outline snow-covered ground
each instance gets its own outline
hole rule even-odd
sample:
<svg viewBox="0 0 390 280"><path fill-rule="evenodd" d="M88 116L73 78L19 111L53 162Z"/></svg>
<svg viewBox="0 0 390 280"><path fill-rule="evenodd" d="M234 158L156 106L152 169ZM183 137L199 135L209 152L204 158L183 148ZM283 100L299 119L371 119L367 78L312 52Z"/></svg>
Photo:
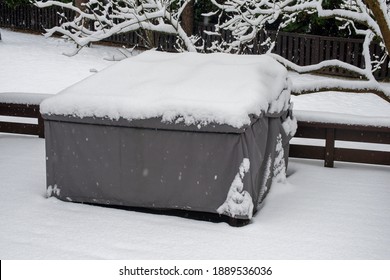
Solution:
<svg viewBox="0 0 390 280"><path fill-rule="evenodd" d="M290 159L287 184L274 184L263 208L254 217L251 224L242 228L233 228L224 223L213 223L170 216L158 215L64 202L46 196L44 140L29 136L0 134L0 259L7 259L390 259L390 167L337 163L335 168L324 168L321 161ZM0 92L32 92L53 94L113 63L103 59L119 55L115 48L97 47L82 50L76 57L65 57L62 53L71 51L72 45L57 39L45 39L40 36L16 33L1 29L2 39L0 43ZM387 105L381 103L363 104L354 99L353 106L363 108L366 113L372 111L369 116L383 118L390 117ZM303 104L298 98L293 98L297 108ZM302 78L293 76L293 81Z"/></svg>

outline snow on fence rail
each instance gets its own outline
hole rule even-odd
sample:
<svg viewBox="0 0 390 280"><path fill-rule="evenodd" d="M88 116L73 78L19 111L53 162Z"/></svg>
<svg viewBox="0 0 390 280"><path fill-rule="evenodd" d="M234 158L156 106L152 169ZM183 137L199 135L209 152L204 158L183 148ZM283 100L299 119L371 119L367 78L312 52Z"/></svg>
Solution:
<svg viewBox="0 0 390 280"><path fill-rule="evenodd" d="M310 35L293 33L280 32L277 36L274 52L301 66L315 64L324 60L337 59L361 68L365 65L362 56L362 49L363 39L358 39ZM22 5L15 8L8 7L5 3L0 0L0 26L5 27L43 32L43 29L50 28L59 24L61 17L58 12L62 13L65 18L73 18L72 12L68 10L54 7L40 8L30 5ZM104 41L125 45L143 47L147 46L140 31L115 35ZM153 33L152 43L159 48L168 51L176 51L175 46L176 39L174 35ZM197 23L194 29L195 33L201 35L205 41L205 46L210 46L212 41L220 39L216 36L207 35L202 31L214 31L214 26ZM265 48L260 44L265 41L265 34L261 31L256 38L251 54L260 54L265 52ZM390 77L388 65L389 59L387 58L382 67L374 73L375 78L379 80L385 79ZM341 69L329 68L321 71L321 73L351 77L353 74ZM371 44L373 56L381 56L381 48L376 44ZM276 33L269 30L268 34L275 39ZM226 32L222 34L226 40L231 35Z"/></svg>

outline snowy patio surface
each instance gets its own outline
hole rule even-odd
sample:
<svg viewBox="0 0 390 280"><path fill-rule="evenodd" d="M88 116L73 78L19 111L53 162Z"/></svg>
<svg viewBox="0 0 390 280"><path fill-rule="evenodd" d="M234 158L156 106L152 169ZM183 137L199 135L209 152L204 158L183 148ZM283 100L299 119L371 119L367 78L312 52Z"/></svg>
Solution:
<svg viewBox="0 0 390 280"><path fill-rule="evenodd" d="M44 140L31 137L0 135L0 200L0 259L7 259L390 259L390 227L390 169L386 167L351 164L336 164L336 168L324 168L320 161L290 160L288 184L274 184L263 208L255 215L251 224L242 228L234 228L224 223L215 223L193 220L172 216L165 216L63 202L53 198L46 199Z"/></svg>
<svg viewBox="0 0 390 280"><path fill-rule="evenodd" d="M242 228L233 228L226 224L191 220L174 216L158 215L64 202L46 196L44 140L35 137L0 134L0 259L7 259L390 259L390 167L343 163L336 163L336 168L324 168L322 161L290 159L287 184L274 184L263 208L254 217L251 224ZM41 37L11 32L1 29L3 40L0 44L0 92L14 91L54 93L93 73L90 69L100 70L113 63L101 58L119 54L113 48L99 47L83 50L78 56L69 58L60 54L71 49L71 45L55 39L46 40Z"/></svg>

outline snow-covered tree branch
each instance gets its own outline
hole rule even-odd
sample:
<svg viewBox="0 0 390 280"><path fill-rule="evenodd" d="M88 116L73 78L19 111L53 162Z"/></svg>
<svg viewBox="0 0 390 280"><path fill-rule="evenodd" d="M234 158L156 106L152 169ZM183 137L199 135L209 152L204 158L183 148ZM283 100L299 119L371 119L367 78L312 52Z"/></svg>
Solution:
<svg viewBox="0 0 390 280"><path fill-rule="evenodd" d="M180 17L185 7L192 0L88 0L81 9L75 6L71 3L64 3L57 1L36 1L35 5L42 8L51 6L55 6L68 9L74 12L74 18L65 20L61 25L48 29L46 35L50 36L55 33L59 33L71 39L78 45L79 49L93 42L100 41L105 39L113 35L139 30L151 31L172 34L176 35L182 44L177 46L180 49L184 49L188 51L196 51L195 44L197 38L193 37L189 37L180 25Z"/></svg>
<svg viewBox="0 0 390 280"><path fill-rule="evenodd" d="M274 57L289 68L299 73L315 72L327 67L340 68L354 73L363 79L349 83L355 90L381 92L383 97L390 101L390 95L375 79L373 71L381 67L385 57L373 60L370 51L370 46L374 40L378 40L383 50L384 56L388 55L390 50L390 31L389 8L385 0L341 0L337 8L326 8L326 0L229 0L223 1L211 0L218 9L219 20L214 35L220 34L224 31L231 32L232 36L229 41L223 40L213 43L209 51L221 51L233 53L241 53L251 48L260 30L264 30L270 24L276 24L280 29L295 21L300 13L315 14L320 18L333 18L341 22L340 29L347 29L364 38L363 49L362 53L365 67L360 68L335 59L324 61L314 65L299 66L274 53ZM317 86L307 85L307 88L295 89L297 93L315 90L322 90ZM274 42L266 42L268 46L268 52L271 53L274 46ZM339 86L340 90L344 90L347 85ZM338 89L337 85L332 85L331 89Z"/></svg>
<svg viewBox="0 0 390 280"><path fill-rule="evenodd" d="M381 96L390 101L390 95L374 77L373 72L380 68L390 50L390 30L389 7L386 0L339 0L336 7L331 8L326 0L211 0L217 11L210 11L207 15L217 16L219 20L216 26L215 32L205 32L210 35L220 35L221 40L213 41L207 51L217 52L244 53L254 47L254 43L260 31L264 31L271 24L281 29L296 21L300 14L315 14L320 18L332 18L340 22L339 28L350 31L364 39L362 50L363 66L359 67L336 59L326 60L313 65L299 66L281 56L272 53L273 57L290 69L300 73L317 72L325 68L338 68L355 74L360 79L349 82L355 91L365 91L382 92ZM61 25L47 30L47 36L59 33L73 40L79 46L78 50L93 42L103 40L117 34L140 30L148 37L153 32L173 34L178 37L177 50L196 51L204 48L194 45L199 38L187 34L181 25L181 16L186 7L193 0L80 0L87 2L82 6L77 7L71 4L54 1L37 0L36 5L40 7L56 6L73 11L74 16L70 19L63 16L64 20ZM383 57L375 57L371 54L370 49L374 41L379 43L383 51ZM322 89L317 86L308 85L304 88L296 88L294 92L299 93ZM262 43L271 55L275 43L270 39ZM347 84L341 86L331 85L332 89L344 90ZM225 37L221 35L227 31L231 36Z"/></svg>

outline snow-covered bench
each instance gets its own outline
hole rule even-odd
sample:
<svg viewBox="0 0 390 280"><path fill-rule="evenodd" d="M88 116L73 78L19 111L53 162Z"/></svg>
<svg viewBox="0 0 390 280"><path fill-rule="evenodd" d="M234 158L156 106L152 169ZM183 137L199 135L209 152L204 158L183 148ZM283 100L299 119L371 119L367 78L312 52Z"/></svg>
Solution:
<svg viewBox="0 0 390 280"><path fill-rule="evenodd" d="M10 92L6 92L4 93L0 93L0 115L12 117L12 118L17 117L18 122L11 122L9 117L5 121L0 121L0 132L22 134L37 135L42 139L44 136L44 125L43 120L39 111L39 104L46 98L51 95L45 94L26 93ZM36 119L35 123L33 119Z"/></svg>
<svg viewBox="0 0 390 280"><path fill-rule="evenodd" d="M375 145L360 144L357 142L375 144L385 144L390 145L390 104L377 96L373 94L365 94L330 92L326 92L300 96L294 96L294 113L298 121L298 129L295 137L301 139L293 139L293 143L290 147L290 156L293 157L315 159L323 159L325 167L334 167L334 161L339 161L374 164L390 165L390 149L383 149L383 145L376 149L372 149ZM325 140L325 144L315 140L300 140L303 138ZM338 142L338 147L336 141L346 141L350 143Z"/></svg>

